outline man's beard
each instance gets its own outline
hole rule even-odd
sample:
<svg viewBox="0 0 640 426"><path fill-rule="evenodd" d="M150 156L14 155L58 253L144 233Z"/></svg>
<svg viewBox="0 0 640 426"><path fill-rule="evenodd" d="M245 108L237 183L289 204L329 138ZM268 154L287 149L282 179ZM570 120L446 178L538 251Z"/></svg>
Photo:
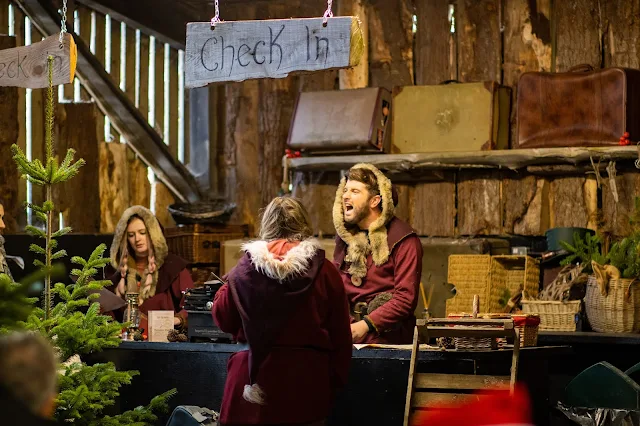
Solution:
<svg viewBox="0 0 640 426"><path fill-rule="evenodd" d="M353 228L357 226L360 222L366 218L369 212L368 212L366 208L359 208L353 207L353 211L354 215L352 219L348 220L345 217L345 224L349 227Z"/></svg>

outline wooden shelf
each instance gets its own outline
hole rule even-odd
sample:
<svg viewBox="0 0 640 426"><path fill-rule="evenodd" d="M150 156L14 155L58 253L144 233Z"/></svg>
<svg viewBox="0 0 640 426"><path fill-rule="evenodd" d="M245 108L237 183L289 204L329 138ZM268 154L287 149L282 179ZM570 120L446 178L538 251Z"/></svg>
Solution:
<svg viewBox="0 0 640 426"><path fill-rule="evenodd" d="M527 169L532 172L549 173L564 173L569 171L586 170L592 169L591 158L596 165L600 161L600 168L604 169L609 161L634 160L639 158L639 149L635 146L622 146L620 147L565 148L549 148L485 151L421 153L409 154L382 154L302 157L287 160L289 169L301 171L333 171L346 170L355 164L363 162L372 164L379 168L388 172L409 174L420 171L432 171L452 169L507 169L514 170Z"/></svg>

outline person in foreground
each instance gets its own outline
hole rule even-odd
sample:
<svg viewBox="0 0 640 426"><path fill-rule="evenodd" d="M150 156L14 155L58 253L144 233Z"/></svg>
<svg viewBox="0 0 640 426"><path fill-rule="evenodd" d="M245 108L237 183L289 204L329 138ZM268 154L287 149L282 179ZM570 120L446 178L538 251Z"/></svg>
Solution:
<svg viewBox="0 0 640 426"><path fill-rule="evenodd" d="M265 208L261 221L260 239L243 245L244 255L226 277L226 282L215 295L212 313L215 321L223 331L234 335L239 343L248 343L248 350L233 353L228 362L228 372L220 414L220 424L225 425L322 425L329 414L336 392L346 384L352 349L347 299L339 274L313 236L308 214L297 200L287 197L277 197Z"/></svg>
<svg viewBox="0 0 640 426"><path fill-rule="evenodd" d="M57 394L57 360L53 349L49 342L37 333L29 332L13 332L0 337L0 424L32 426L47 425L54 425L58 423L51 420L55 411L55 401Z"/></svg>
<svg viewBox="0 0 640 426"><path fill-rule="evenodd" d="M419 237L409 225L394 215L397 196L391 182L380 170L369 164L357 164L351 168L338 187L333 210L333 220L337 235L334 253L334 262L340 272L350 304L352 316L351 332L354 343L411 344L415 323L414 311L417 305L422 268L423 249Z"/></svg>
<svg viewBox="0 0 640 426"><path fill-rule="evenodd" d="M7 262L6 253L4 246L5 242L4 238L2 234L5 228L5 224L4 219L5 214L3 202L0 198L0 274L7 274L13 281L13 278Z"/></svg>
<svg viewBox="0 0 640 426"><path fill-rule="evenodd" d="M193 287L193 281L184 259L168 252L168 247L161 227L154 213L142 206L132 206L124 212L116 227L110 251L111 265L118 269L109 277L113 283L108 289L123 299L130 293L138 294L141 323L140 327L145 329L143 334L147 334L147 313L153 310L174 310L174 327L179 328L186 328L187 312L181 308L184 301L184 291ZM116 320L123 321L124 307L112 312Z"/></svg>

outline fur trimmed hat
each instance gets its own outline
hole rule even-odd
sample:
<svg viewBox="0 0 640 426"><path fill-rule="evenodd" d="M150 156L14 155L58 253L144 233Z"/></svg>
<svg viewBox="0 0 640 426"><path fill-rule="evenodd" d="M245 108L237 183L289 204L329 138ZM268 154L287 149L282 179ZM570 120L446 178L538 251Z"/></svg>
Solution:
<svg viewBox="0 0 640 426"><path fill-rule="evenodd" d="M154 214L148 209L142 206L137 205L129 208L123 213L115 229L113 241L110 250L110 257L112 266L117 269L119 265L121 257L120 249L123 245L123 239L126 239L126 232L129 220L132 216L136 215L140 217L145 224L150 239L153 246L156 264L158 270L162 266L168 254L168 247L160 224Z"/></svg>
<svg viewBox="0 0 640 426"><path fill-rule="evenodd" d="M370 164L361 163L353 166L350 170L361 169L370 170L376 177L381 198L382 214L369 226L368 233L357 228L347 229L345 224L342 197L347 181L343 176L336 192L333 210L333 220L337 235L344 241L347 246L345 261L349 263L348 272L351 276L351 280L354 285L360 286L367 272L366 261L367 256L371 252L375 265L380 266L387 262L390 253L387 238L386 224L394 217L397 197L391 182L378 168Z"/></svg>

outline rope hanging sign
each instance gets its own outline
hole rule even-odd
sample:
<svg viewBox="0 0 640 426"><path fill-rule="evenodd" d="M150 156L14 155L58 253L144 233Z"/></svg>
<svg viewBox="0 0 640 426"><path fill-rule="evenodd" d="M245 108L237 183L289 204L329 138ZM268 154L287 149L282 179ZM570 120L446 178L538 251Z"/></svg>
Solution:
<svg viewBox="0 0 640 426"><path fill-rule="evenodd" d="M333 0L328 0L328 7L322 17L293 19L241 21L224 21L220 19L219 0L215 0L215 15L210 22L200 22L188 23L186 28L185 87L192 88L205 86L211 83L239 81L264 78L283 78L294 72L308 72L331 69L349 68L358 64L364 51L364 41L358 18L353 16L333 17L332 8Z"/></svg>
<svg viewBox="0 0 640 426"><path fill-rule="evenodd" d="M66 30L66 14L67 8L65 0L63 4L61 22L61 30L59 34L50 36L39 42L26 46L0 50L0 86L9 87L18 87L36 89L49 87L48 72L48 57L53 56L53 84L56 85L73 83L77 60L77 48L73 38Z"/></svg>

